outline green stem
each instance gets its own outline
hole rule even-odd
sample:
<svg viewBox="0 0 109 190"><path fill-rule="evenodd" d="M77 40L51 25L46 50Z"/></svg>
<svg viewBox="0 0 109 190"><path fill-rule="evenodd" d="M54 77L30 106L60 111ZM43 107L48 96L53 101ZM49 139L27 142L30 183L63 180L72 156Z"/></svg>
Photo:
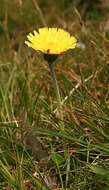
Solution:
<svg viewBox="0 0 109 190"><path fill-rule="evenodd" d="M61 98L58 84L56 76L54 67L54 63L49 63L49 66L51 74L53 81L54 86L56 93L57 98L59 106L59 109L60 119L63 120L62 105L61 102Z"/></svg>

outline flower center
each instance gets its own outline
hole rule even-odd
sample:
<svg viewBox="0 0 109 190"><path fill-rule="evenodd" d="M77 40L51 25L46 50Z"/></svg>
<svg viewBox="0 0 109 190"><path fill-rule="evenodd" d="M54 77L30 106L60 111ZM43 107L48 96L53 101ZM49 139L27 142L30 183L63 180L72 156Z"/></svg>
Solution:
<svg viewBox="0 0 109 190"><path fill-rule="evenodd" d="M54 46L54 43L52 42L48 42L46 46L47 50L47 54L51 54L50 53Z"/></svg>

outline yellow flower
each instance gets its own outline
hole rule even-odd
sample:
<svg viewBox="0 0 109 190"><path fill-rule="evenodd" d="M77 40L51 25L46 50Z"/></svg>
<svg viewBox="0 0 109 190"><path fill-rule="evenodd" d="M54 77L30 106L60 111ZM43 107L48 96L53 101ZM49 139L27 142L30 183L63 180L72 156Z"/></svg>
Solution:
<svg viewBox="0 0 109 190"><path fill-rule="evenodd" d="M77 41L75 37L71 36L70 35L68 32L62 29L58 28L48 28L44 27L39 29L37 33L37 31L32 32L35 34L30 33L27 35L28 41L25 41L25 44L27 44L29 48L30 47L36 50L36 51L40 51L44 53L44 54L55 55L55 54L57 55L66 51L70 49L72 49L76 47Z"/></svg>

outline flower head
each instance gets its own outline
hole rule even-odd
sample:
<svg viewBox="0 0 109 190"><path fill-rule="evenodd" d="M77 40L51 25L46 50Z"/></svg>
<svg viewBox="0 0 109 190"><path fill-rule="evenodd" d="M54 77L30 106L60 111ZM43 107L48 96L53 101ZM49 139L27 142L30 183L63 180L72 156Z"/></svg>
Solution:
<svg viewBox="0 0 109 190"><path fill-rule="evenodd" d="M70 49L72 49L76 47L77 41L75 37L71 36L70 35L68 32L62 29L58 28L49 28L43 27L45 28L41 28L37 31L39 32L35 31L32 33L34 34L30 33L27 35L28 41L25 41L25 44L27 44L29 48L30 47L36 50L36 51L40 51L44 53L44 54L55 55L55 54L57 55L66 51Z"/></svg>

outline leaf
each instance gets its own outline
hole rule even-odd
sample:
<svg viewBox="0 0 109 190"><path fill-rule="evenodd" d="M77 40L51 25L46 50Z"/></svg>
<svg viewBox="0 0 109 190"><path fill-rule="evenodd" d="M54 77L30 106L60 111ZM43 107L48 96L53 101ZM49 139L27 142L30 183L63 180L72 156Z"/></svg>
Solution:
<svg viewBox="0 0 109 190"><path fill-rule="evenodd" d="M60 165L64 162L64 158L59 154L57 153L53 153L52 158L52 159L54 162L55 163L58 165Z"/></svg>
<svg viewBox="0 0 109 190"><path fill-rule="evenodd" d="M101 175L109 175L109 170L99 166L96 166L91 164L87 166L92 170L93 173Z"/></svg>

